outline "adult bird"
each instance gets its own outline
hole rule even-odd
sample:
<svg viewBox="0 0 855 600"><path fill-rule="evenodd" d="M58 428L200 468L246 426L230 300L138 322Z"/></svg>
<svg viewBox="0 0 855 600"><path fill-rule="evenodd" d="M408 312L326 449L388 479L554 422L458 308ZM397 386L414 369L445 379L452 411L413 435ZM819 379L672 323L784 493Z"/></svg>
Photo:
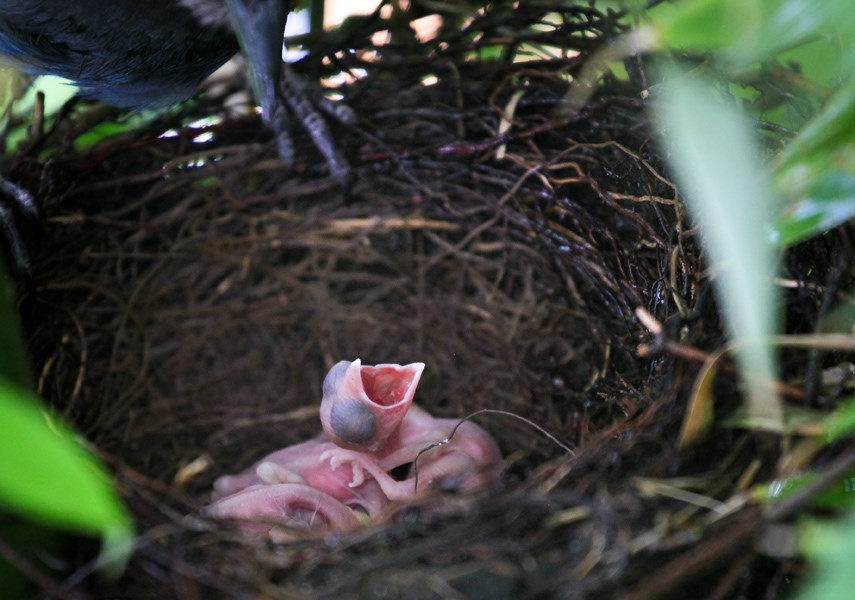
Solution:
<svg viewBox="0 0 855 600"><path fill-rule="evenodd" d="M262 107L263 117L276 135L280 154L287 164L295 159L288 127L292 119L302 123L325 158L332 176L343 184L347 179L349 167L334 145L326 122L306 87L281 60L284 27L293 3L287 0L0 0L0 62L10 63L26 73L56 75L75 81L83 95L122 107L134 108L161 107L190 97L199 83L241 49L246 57L256 98ZM15 235L0 206L0 224L16 256L23 251ZM319 106L345 122L350 116L344 106L337 110ZM21 194L4 181L0 187L21 202Z"/></svg>

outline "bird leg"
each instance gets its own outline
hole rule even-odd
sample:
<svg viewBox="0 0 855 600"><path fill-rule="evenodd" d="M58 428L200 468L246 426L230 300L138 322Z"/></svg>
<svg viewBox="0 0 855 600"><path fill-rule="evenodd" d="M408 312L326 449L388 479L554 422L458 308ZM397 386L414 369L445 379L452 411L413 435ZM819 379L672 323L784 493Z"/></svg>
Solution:
<svg viewBox="0 0 855 600"><path fill-rule="evenodd" d="M281 97L309 134L314 144L324 157L332 176L346 187L350 174L350 166L337 147L322 111L344 125L354 125L356 121L355 113L346 104L332 101L310 89L309 85L286 64L282 65ZM287 146L283 147L283 136L290 142L287 122L270 123L277 138L280 155L287 150ZM293 158L293 143L290 151Z"/></svg>
<svg viewBox="0 0 855 600"><path fill-rule="evenodd" d="M318 96L282 60L282 41L290 3L285 0L226 0L233 27L250 67L252 84L256 97L262 108L264 120L271 128L277 139L277 147L280 157L289 166L295 162L295 151L290 129L293 116L303 125L327 163L331 175L346 188L351 168L337 148L321 110L344 124L351 124L356 120L353 112L343 105Z"/></svg>
<svg viewBox="0 0 855 600"><path fill-rule="evenodd" d="M391 476L371 457L363 453L343 448L333 448L322 453L319 459L323 462L329 462L331 468L335 470L344 465L350 465L353 474L367 472L372 476L388 499L394 501L402 501L411 499L416 496L415 482L411 480L397 481ZM355 477L348 485L352 487L359 485L359 478Z"/></svg>
<svg viewBox="0 0 855 600"><path fill-rule="evenodd" d="M31 273L30 257L22 238L17 222L16 213L20 213L24 218L35 220L38 216L38 210L31 195L23 189L0 175L0 196L4 197L11 202L7 203L0 197L0 239L7 248L13 271L18 274L27 275Z"/></svg>

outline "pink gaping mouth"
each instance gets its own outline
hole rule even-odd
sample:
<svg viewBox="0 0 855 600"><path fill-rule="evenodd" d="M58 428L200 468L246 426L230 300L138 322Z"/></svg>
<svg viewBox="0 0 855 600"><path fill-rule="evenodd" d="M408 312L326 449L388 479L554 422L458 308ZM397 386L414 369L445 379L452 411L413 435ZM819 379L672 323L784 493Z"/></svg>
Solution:
<svg viewBox="0 0 855 600"><path fill-rule="evenodd" d="M361 366L361 372L362 384L367 397L373 402L381 406L388 407L393 406L408 400L408 393L416 378L421 372L396 366L379 365L381 366Z"/></svg>
<svg viewBox="0 0 855 600"><path fill-rule="evenodd" d="M395 364L362 365L360 359L349 362L341 361L331 369L324 381L324 394L321 404L320 415L323 428L328 439L343 447L376 453L394 435L410 407L424 367L424 363L412 363L404 366Z"/></svg>

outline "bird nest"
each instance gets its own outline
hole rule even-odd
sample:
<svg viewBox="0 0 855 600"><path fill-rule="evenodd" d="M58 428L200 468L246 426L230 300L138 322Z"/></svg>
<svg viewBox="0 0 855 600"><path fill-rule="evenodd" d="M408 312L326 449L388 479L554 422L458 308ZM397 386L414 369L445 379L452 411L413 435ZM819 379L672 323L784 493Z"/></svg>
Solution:
<svg viewBox="0 0 855 600"><path fill-rule="evenodd" d="M541 28L544 13L514 11L501 22L477 20L483 46L495 43L501 25L528 32L525 43L561 51L531 55L526 62L465 59L472 32L448 31L429 44L373 47L364 38L321 68L368 73L340 90L360 118L357 128L335 128L339 146L353 166L353 183L346 192L332 179L308 137L296 130L297 163L289 170L277 158L275 142L256 116L228 118L214 90L138 129L82 150L66 145L46 159L32 148L12 174L37 194L46 221L33 258L34 280L20 299L40 393L82 432L113 472L141 535L129 567L117 583L89 577L91 563L73 561L71 575L57 575L57 589L103 598L216 597L608 597L623 591L635 597L677 589L706 589L726 579L733 594L781 584L792 563L771 561L752 551L747 540L758 518L743 511L712 525L706 509L660 492L650 482L672 476L695 476L694 494L727 499L752 461L770 474L775 458L747 432L726 430L682 454L673 445L700 357L723 344L720 322L697 243L656 152L636 86L609 78L580 113L563 119L552 114L592 48L619 32L611 15L575 6L555 28ZM319 432L318 410L323 376L336 361L356 358L366 362L427 363L416 401L437 416L463 418L482 409L500 410L475 417L498 441L508 463L501 491L474 499L447 493L399 510L392 522L359 532L278 544L193 516L207 503L214 478L239 470L269 451L304 440ZM811 260L814 283L823 284L838 237L832 235L789 253L787 261ZM821 304L820 287L801 286L788 296L791 331L810 329L810 307ZM658 338L636 317L641 309L664 326ZM87 111L74 110L57 124L80 122ZM724 373L719 386L734 391L733 375Z"/></svg>

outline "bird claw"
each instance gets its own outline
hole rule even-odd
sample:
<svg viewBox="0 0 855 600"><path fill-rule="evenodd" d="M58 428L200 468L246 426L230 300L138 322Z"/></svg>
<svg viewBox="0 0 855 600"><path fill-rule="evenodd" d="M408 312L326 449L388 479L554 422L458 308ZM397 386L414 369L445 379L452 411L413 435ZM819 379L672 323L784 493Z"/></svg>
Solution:
<svg viewBox="0 0 855 600"><path fill-rule="evenodd" d="M8 251L13 271L19 274L26 275L31 275L31 266L30 257L23 240L17 221L16 213L26 219L35 220L38 216L38 210L32 196L25 190L7 179L0 176L0 228L0 237Z"/></svg>
<svg viewBox="0 0 855 600"><path fill-rule="evenodd" d="M356 453L345 449L331 449L323 452L320 456L320 461L329 463L332 470L336 470L339 466L348 465L352 468L352 478L347 487L354 488L365 482L365 477L363 457Z"/></svg>
<svg viewBox="0 0 855 600"><path fill-rule="evenodd" d="M278 150L281 158L288 164L293 164L295 156L294 148L289 129L289 113L293 115L303 126L310 136L314 144L324 157L332 177L340 183L344 189L348 187L351 169L350 165L337 148L324 113L344 125L353 125L356 121L355 113L347 106L342 103L330 100L311 89L308 84L284 62L282 68L278 104L269 117L270 125L277 137Z"/></svg>

